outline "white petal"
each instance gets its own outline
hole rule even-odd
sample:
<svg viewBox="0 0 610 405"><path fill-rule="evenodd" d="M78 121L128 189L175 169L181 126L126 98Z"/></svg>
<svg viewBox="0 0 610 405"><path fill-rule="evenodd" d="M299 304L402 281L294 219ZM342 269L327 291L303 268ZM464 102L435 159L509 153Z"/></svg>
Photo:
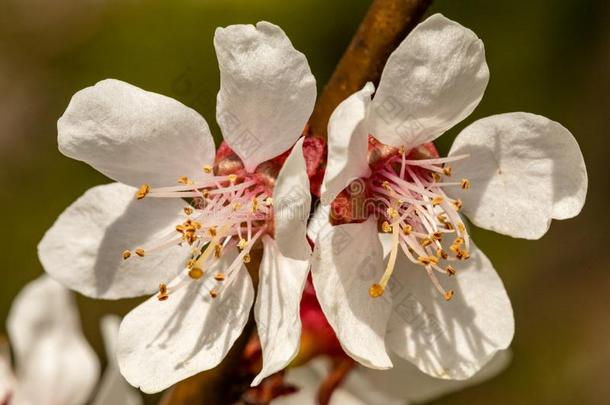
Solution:
<svg viewBox="0 0 610 405"><path fill-rule="evenodd" d="M374 91L374 85L369 82L359 91L353 94L337 106L329 120L328 129L328 156L325 174L321 187L321 200L323 204L330 204L335 198L353 179L370 176L370 170L367 159L368 149L368 133L363 124L367 109L371 100L371 95Z"/></svg>
<svg viewBox="0 0 610 405"><path fill-rule="evenodd" d="M291 147L300 136L313 109L316 95L316 86L305 56L294 48L284 32L278 27L267 22L260 22L255 25L233 25L216 30L214 41L219 64L221 85L217 100L217 119L225 140L242 160L247 170L252 172L257 165L282 153Z"/></svg>
<svg viewBox="0 0 610 405"><path fill-rule="evenodd" d="M85 162L112 179L133 186L149 183L154 186L165 186L174 184L181 175L196 180L204 177L202 167L213 162L215 154L214 142L206 121L195 111L169 97L146 91L124 82L108 79L75 93L65 113L58 122L58 142L60 151L67 156Z"/></svg>
<svg viewBox="0 0 610 405"><path fill-rule="evenodd" d="M118 183L113 183L91 188L62 213L43 238L38 247L39 258L48 274L68 287L90 297L113 299L132 297L151 293L157 289L159 283L171 281L183 268L190 253L188 247L171 246L155 252L151 252L140 258L134 254L127 260L123 260L122 253L126 248L132 250L165 236L176 234L174 226L183 221L182 210L188 204L178 199L153 199L135 200L135 188Z"/></svg>
<svg viewBox="0 0 610 405"><path fill-rule="evenodd" d="M58 404L75 405L84 403L92 392L99 375L99 364L96 356L81 332L79 319L75 302L69 291L47 276L42 276L27 285L14 300L8 317L7 324L9 334L15 354L19 384L18 396L22 400L36 404Z"/></svg>
<svg viewBox="0 0 610 405"><path fill-rule="evenodd" d="M323 232L328 232L328 230L332 225L330 222L330 205L318 205L315 209L308 224L307 233L307 237L313 241L317 240L319 234Z"/></svg>
<svg viewBox="0 0 610 405"><path fill-rule="evenodd" d="M389 291L380 298L371 298L368 292L371 285L378 282L384 270L383 265L382 248L378 238L376 221L371 218L365 222L348 224L331 227L319 234L312 259L312 273L315 290L322 309L346 353L361 363L372 368L386 369L392 365L385 348L385 333L392 306Z"/></svg>
<svg viewBox="0 0 610 405"><path fill-rule="evenodd" d="M511 357L510 350L504 350L497 353L490 362L471 378L464 380L450 380L435 378L421 372L409 362L398 358L393 358L394 367L389 370L374 370L361 367L351 372L345 383L345 387L362 398L371 392L380 391L389 396L402 399L419 403L431 401L444 395L461 390L468 387L480 384L496 376L507 367Z"/></svg>
<svg viewBox="0 0 610 405"><path fill-rule="evenodd" d="M3 337L0 337L0 404L8 404L8 400L16 389L16 381L12 369L10 351L8 343Z"/></svg>
<svg viewBox="0 0 610 405"><path fill-rule="evenodd" d="M219 261L206 270L206 276L199 280L177 280L168 286L169 299L160 302L155 295L130 312L123 320L120 327L117 354L120 370L129 383L139 388L146 393L158 392L186 378L205 370L211 369L220 363L242 331L247 322L250 310L254 299L254 291L251 280L245 267L241 265L231 283L224 282L227 287L222 289L217 298L211 298L209 291L218 284L213 280L212 275L226 268L237 256L236 248L226 249ZM174 290L174 285L182 282L182 287Z"/></svg>
<svg viewBox="0 0 610 405"><path fill-rule="evenodd" d="M277 178L273 193L275 225L275 237L278 246L283 255L298 260L307 260L311 254L311 248L306 238L307 228L307 222L309 218L311 206L311 198L309 181L302 149L304 138L301 138L295 145L285 162Z"/></svg>
<svg viewBox="0 0 610 405"><path fill-rule="evenodd" d="M433 140L461 121L473 111L481 100L489 79L489 72L485 59L483 43L472 31L446 18L440 14L435 14L418 25L392 54L386 64L375 96L369 109L368 119L371 134L384 143L396 146L414 147Z"/></svg>
<svg viewBox="0 0 610 405"><path fill-rule="evenodd" d="M116 347L120 322L120 317L112 315L108 315L102 318L101 325L101 329L105 344L108 363L107 367L103 375L97 392L93 401L93 405L107 405L112 404L139 405L143 403L141 395L132 387L127 383L120 373L116 359Z"/></svg>
<svg viewBox="0 0 610 405"><path fill-rule="evenodd" d="M587 172L582 154L576 141L570 132L558 123L534 114L518 112L497 115L478 120L463 130L456 138L449 155L470 154L469 158L453 163L453 170L455 175L471 179L472 185L471 189L451 191L455 196L463 200L465 214L478 226L515 237L534 239L540 238L548 230L552 218L563 219L576 216L583 207L587 190Z"/></svg>
<svg viewBox="0 0 610 405"><path fill-rule="evenodd" d="M495 353L508 347L514 335L514 320L511 304L501 281L489 260L471 241L470 246L471 258L464 262L456 262L457 275L453 277L441 277L441 282L445 288L454 290L455 296L448 302L436 291L422 267L411 263L402 255L398 256L400 261L392 276L391 287L394 301L394 310L389 323L388 338L388 347L402 357L412 362L422 371L434 377L449 379L465 379L471 377L489 361Z"/></svg>
<svg viewBox="0 0 610 405"><path fill-rule="evenodd" d="M297 354L299 349L301 332L301 324L299 311L301 298L309 270L309 262L291 259L282 255L275 241L268 236L264 236L262 241L264 246L264 253L260 268L260 276L257 299L254 312L263 355L263 368L251 385L256 386L266 377L285 368L288 364Z"/></svg>

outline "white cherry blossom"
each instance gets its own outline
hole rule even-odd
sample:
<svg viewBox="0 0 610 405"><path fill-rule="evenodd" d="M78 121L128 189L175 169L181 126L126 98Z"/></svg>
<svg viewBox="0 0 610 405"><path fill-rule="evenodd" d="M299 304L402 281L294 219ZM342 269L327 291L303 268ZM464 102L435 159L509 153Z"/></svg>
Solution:
<svg viewBox="0 0 610 405"><path fill-rule="evenodd" d="M316 86L305 56L296 50L280 28L264 21L254 25L235 25L217 29L214 39L221 79L217 102L217 119L226 144L216 153L208 125L197 112L170 98L115 80L105 80L76 93L58 124L59 151L70 157L85 162L117 182L91 188L62 214L39 244L39 256L47 272L63 284L88 296L108 300L157 293L128 314L121 323L117 347L118 364L127 381L147 392L158 392L183 379L219 365L246 325L255 296L252 281L244 264L251 261L251 249L258 243L264 247L256 305L254 311L263 350L264 368L253 384L286 366L298 352L300 332L299 303L309 269L310 248L305 235L310 206L309 184L303 152L303 130L315 103ZM283 165L276 159L292 148Z"/></svg>
<svg viewBox="0 0 610 405"><path fill-rule="evenodd" d="M587 191L587 175L583 157L573 136L565 127L542 116L520 112L496 115L476 121L458 135L447 157L441 158L429 143L469 115L481 100L489 78L483 45L473 32L437 13L418 25L389 57L376 92L371 83L342 102L330 117L327 170L322 186L321 228L311 232L318 237L312 261L313 280L322 308L347 354L370 368L386 369L392 367L391 352L408 360L428 375L448 379L469 379L498 352L508 347L515 331L512 307L502 283L488 258L473 244L462 216L463 212L475 225L515 237L537 239L546 232L552 219L567 219L580 213ZM325 226L330 210L333 226Z"/></svg>

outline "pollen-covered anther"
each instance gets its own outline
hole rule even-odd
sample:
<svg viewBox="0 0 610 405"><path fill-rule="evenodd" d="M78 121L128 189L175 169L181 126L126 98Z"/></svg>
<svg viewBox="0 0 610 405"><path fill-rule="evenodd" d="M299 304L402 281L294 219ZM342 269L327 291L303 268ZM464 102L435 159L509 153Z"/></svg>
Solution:
<svg viewBox="0 0 610 405"><path fill-rule="evenodd" d="M469 189L471 186L471 184L469 180L464 178L462 179L461 180L460 185L462 189Z"/></svg>
<svg viewBox="0 0 610 405"><path fill-rule="evenodd" d="M228 175L228 179L230 183L230 184L234 185L236 183L237 179L237 175L235 174L230 174Z"/></svg>
<svg viewBox="0 0 610 405"><path fill-rule="evenodd" d="M193 213L193 209L190 207L185 207L183 210L186 215L191 215Z"/></svg>
<svg viewBox="0 0 610 405"><path fill-rule="evenodd" d="M437 257L433 256L421 256L419 257L418 258L418 262L421 264L426 266L432 264L437 264L439 263L439 259Z"/></svg>
<svg viewBox="0 0 610 405"><path fill-rule="evenodd" d="M425 238L420 241L420 245L423 247L426 247L432 244L433 243L432 239L428 238Z"/></svg>
<svg viewBox="0 0 610 405"><path fill-rule="evenodd" d="M379 284L372 284L368 291L370 296L373 298L377 298L383 295L384 291L384 287Z"/></svg>
<svg viewBox="0 0 610 405"><path fill-rule="evenodd" d="M462 223L458 223L458 229L460 233L464 233L465 231L465 225Z"/></svg>
<svg viewBox="0 0 610 405"><path fill-rule="evenodd" d="M431 204L434 206L437 206L441 204L445 200L442 197L438 196L439 197L435 197L431 200Z"/></svg>
<svg viewBox="0 0 610 405"><path fill-rule="evenodd" d="M211 174L213 171L213 167L210 165L204 165L202 169L204 173L209 174Z"/></svg>
<svg viewBox="0 0 610 405"><path fill-rule="evenodd" d="M444 167L443 167L442 171L445 176L450 177L452 174L452 167L448 165Z"/></svg>
<svg viewBox="0 0 610 405"><path fill-rule="evenodd" d="M139 200L144 198L150 191L150 185L148 184L142 184L136 193L136 198Z"/></svg>
<svg viewBox="0 0 610 405"><path fill-rule="evenodd" d="M273 205L273 198L271 197L267 197L264 201L265 206L269 207Z"/></svg>
<svg viewBox="0 0 610 405"><path fill-rule="evenodd" d="M450 276L454 276L456 273L456 272L455 268L450 265L447 265L445 269L448 275Z"/></svg>
<svg viewBox="0 0 610 405"><path fill-rule="evenodd" d="M213 289L212 290L211 289L209 293L211 297L211 298L215 298L219 295L218 294L217 290Z"/></svg>
<svg viewBox="0 0 610 405"><path fill-rule="evenodd" d="M453 297L454 296L454 292L453 290L449 290L444 293L444 298L446 301L450 301Z"/></svg>
<svg viewBox="0 0 610 405"><path fill-rule="evenodd" d="M186 176L181 176L180 178L179 176L178 182L179 184L183 184L187 185L189 184L193 184L193 182Z"/></svg>
<svg viewBox="0 0 610 405"><path fill-rule="evenodd" d="M259 202L257 198L255 197L253 197L252 200L252 210L251 208L252 213L256 213L256 210L257 212L259 206Z"/></svg>
<svg viewBox="0 0 610 405"><path fill-rule="evenodd" d="M452 204L456 210L457 211L459 211L462 207L463 202L459 199L457 199L453 201Z"/></svg>
<svg viewBox="0 0 610 405"><path fill-rule="evenodd" d="M448 257L448 253L443 249L437 249L436 253L437 255L437 257L442 258L444 260L446 260Z"/></svg>
<svg viewBox="0 0 610 405"><path fill-rule="evenodd" d="M388 191L392 191L390 184L388 181L383 181L382 183L382 187L386 190Z"/></svg>
<svg viewBox="0 0 610 405"><path fill-rule="evenodd" d="M436 241L441 241L442 239L442 233L439 231L437 231L430 234L430 238Z"/></svg>
<svg viewBox="0 0 610 405"><path fill-rule="evenodd" d="M382 228L383 232L388 233L392 232L393 228L391 224L389 222L385 221L382 224Z"/></svg>
<svg viewBox="0 0 610 405"><path fill-rule="evenodd" d="M438 173L435 172L433 172L431 173L433 181L438 183L439 181L440 183L441 177Z"/></svg>
<svg viewBox="0 0 610 405"><path fill-rule="evenodd" d="M209 229L208 227L208 232L209 236L213 238L217 236L217 232L216 227L210 227Z"/></svg>
<svg viewBox="0 0 610 405"><path fill-rule="evenodd" d="M241 238L237 245L239 249L243 250L248 244L248 243L245 239Z"/></svg>
<svg viewBox="0 0 610 405"><path fill-rule="evenodd" d="M392 207L388 207L386 211L388 216L393 219L395 219L399 217L399 214L396 208Z"/></svg>
<svg viewBox="0 0 610 405"><path fill-rule="evenodd" d="M242 203L236 202L232 204L232 210L235 212L241 209L242 205L240 204Z"/></svg>
<svg viewBox="0 0 610 405"><path fill-rule="evenodd" d="M139 257L143 257L145 254L145 250L142 248L139 248L135 249L136 256L137 254Z"/></svg>
<svg viewBox="0 0 610 405"><path fill-rule="evenodd" d="M224 281L225 279L225 275L222 273L219 272L214 275L214 279L217 281Z"/></svg>
<svg viewBox="0 0 610 405"><path fill-rule="evenodd" d="M131 256L131 251L129 250L124 250L122 253L122 257L125 261L126 260Z"/></svg>
<svg viewBox="0 0 610 405"><path fill-rule="evenodd" d="M243 262L247 264L248 263L250 263L251 259L251 258L250 254L247 254L243 256Z"/></svg>
<svg viewBox="0 0 610 405"><path fill-rule="evenodd" d="M214 247L214 254L216 258L220 258L222 254L222 246L218 244L217 243Z"/></svg>
<svg viewBox="0 0 610 405"><path fill-rule="evenodd" d="M456 257L460 260L468 260L470 257L468 250L464 249L459 249L457 253L456 252Z"/></svg>
<svg viewBox="0 0 610 405"><path fill-rule="evenodd" d="M404 235L410 235L413 230L413 229L412 225L408 224L406 224L402 227L402 231Z"/></svg>
<svg viewBox="0 0 610 405"><path fill-rule="evenodd" d="M159 292L157 296L158 300L160 301L164 301L168 299L169 297L168 290L166 284L162 283L160 284L159 285Z"/></svg>
<svg viewBox="0 0 610 405"><path fill-rule="evenodd" d="M193 267L189 270L188 274L190 278L196 280L201 278L204 274L204 270L198 267Z"/></svg>

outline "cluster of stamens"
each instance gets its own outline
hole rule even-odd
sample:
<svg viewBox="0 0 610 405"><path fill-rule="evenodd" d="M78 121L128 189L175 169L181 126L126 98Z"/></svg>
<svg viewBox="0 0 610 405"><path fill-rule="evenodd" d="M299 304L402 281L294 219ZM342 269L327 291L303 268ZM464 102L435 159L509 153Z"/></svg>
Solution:
<svg viewBox="0 0 610 405"><path fill-rule="evenodd" d="M143 257L147 254L176 245L188 245L191 250L191 255L187 262L180 283L172 286L174 290L184 285L184 281L206 279L214 282L208 293L214 298L233 281L242 264L250 262L250 251L257 240L267 229L272 213L273 201L267 186L254 175L245 174L240 176L233 174L221 176L214 175L212 166L206 166L202 169L206 175L203 180L195 182L184 176L176 180L181 185L166 187L153 188L147 184L142 185L136 193L136 199L151 198L179 198L192 203L183 209L184 221L175 226L175 230L147 245L134 249L136 256ZM211 267L215 261L222 257L224 251L231 245L239 247L240 252L236 259L221 272L208 275L207 269ZM166 284L160 284L158 298L161 301L168 299L170 291ZM132 257L132 251L126 249L121 255L126 260Z"/></svg>
<svg viewBox="0 0 610 405"><path fill-rule="evenodd" d="M446 300L451 300L455 291L443 288L436 274L451 276L456 275L456 270L451 263L470 258L469 250L469 236L459 214L463 203L458 199L452 199L447 196L444 190L449 187L470 188L470 183L466 178L459 181L444 181L453 175L449 163L467 157L459 156L444 158L418 159L407 159L403 149L377 166L367 184L372 193L376 212L380 219L382 232L392 234L392 248L386 269L380 281L370 287L369 293L373 298L383 295L395 266L399 247L410 261L424 268L433 285Z"/></svg>

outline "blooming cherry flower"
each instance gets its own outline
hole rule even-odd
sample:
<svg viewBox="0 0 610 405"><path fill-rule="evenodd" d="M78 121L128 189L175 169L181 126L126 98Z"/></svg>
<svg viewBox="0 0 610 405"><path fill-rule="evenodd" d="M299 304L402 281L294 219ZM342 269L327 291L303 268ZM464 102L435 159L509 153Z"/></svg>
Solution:
<svg viewBox="0 0 610 405"><path fill-rule="evenodd" d="M483 45L473 32L437 13L418 25L389 57L376 92L370 83L338 105L329 122L329 159L321 189L322 217L330 212L333 225L319 228L312 264L313 280L322 308L346 352L367 367L385 369L393 366L388 351L410 361L426 374L445 379L468 379L511 342L514 331L513 313L507 294L489 259L473 244L462 216L462 212L477 226L515 237L537 239L546 232L552 219L565 219L577 215L583 206L587 188L587 171L577 143L566 127L541 116L520 112L496 115L476 121L458 135L447 157L440 157L429 143L469 115L481 100L489 78Z"/></svg>
<svg viewBox="0 0 610 405"><path fill-rule="evenodd" d="M303 149L309 142L300 137L315 103L316 86L305 56L294 48L281 28L263 21L256 25L236 25L217 29L214 39L220 71L221 84L217 100L217 120L226 141L215 156L214 143L206 121L193 110L172 99L114 80L106 80L76 93L58 124L60 150L66 155L89 164L118 183L94 187L67 209L45 236L39 246L40 258L47 272L67 286L91 297L115 299L159 292L127 315L121 325L117 347L120 370L130 383L147 392L157 392L185 378L218 365L244 328L254 301L254 290L245 264L251 261L251 249L260 241L264 247L255 312L265 365L253 384L284 367L297 354L300 331L299 302L308 272L311 250L305 235L310 203L309 183Z"/></svg>
<svg viewBox="0 0 610 405"><path fill-rule="evenodd" d="M76 305L70 291L47 276L42 276L24 287L12 304L7 323L10 340L15 354L16 366L16 373L13 373L8 345L5 341L0 346L0 403L20 405L25 404L56 405L85 404L95 388L99 374L99 363L95 354L82 334ZM107 346L108 366L100 383L100 387L93 401L94 405L103 405L113 403L131 405L138 405L142 403L141 397L122 377L118 371L114 354L114 344L118 330L119 317L107 316L102 321L102 332Z"/></svg>

